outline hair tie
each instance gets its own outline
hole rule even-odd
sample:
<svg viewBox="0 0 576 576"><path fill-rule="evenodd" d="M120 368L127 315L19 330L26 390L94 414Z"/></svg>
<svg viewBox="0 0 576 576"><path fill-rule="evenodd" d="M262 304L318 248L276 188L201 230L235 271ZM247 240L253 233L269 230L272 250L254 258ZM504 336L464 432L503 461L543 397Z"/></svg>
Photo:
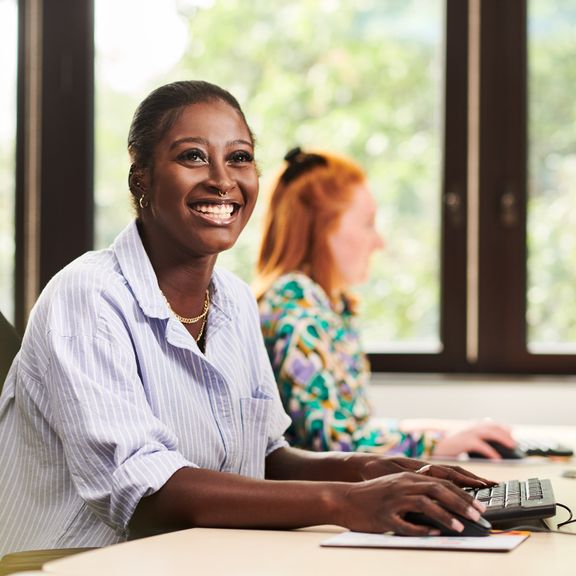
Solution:
<svg viewBox="0 0 576 576"><path fill-rule="evenodd" d="M301 148L298 146L289 150L284 156L284 160L288 162L288 165L282 174L280 179L285 185L315 166L326 166L328 163L325 157L321 155L312 153L304 153Z"/></svg>
<svg viewBox="0 0 576 576"><path fill-rule="evenodd" d="M302 153L301 147L297 146L290 150L285 154L284 159L285 161L290 162Z"/></svg>

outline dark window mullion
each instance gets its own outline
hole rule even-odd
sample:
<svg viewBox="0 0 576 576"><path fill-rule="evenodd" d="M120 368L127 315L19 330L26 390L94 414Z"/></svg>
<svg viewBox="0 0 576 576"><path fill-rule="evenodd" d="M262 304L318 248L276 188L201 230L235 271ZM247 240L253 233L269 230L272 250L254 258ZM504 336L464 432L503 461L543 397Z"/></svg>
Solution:
<svg viewBox="0 0 576 576"><path fill-rule="evenodd" d="M42 39L43 43L42 84L41 195L41 232L40 289L60 269L80 254L92 248L93 242L93 138L94 90L93 67L94 56L93 39L94 34L93 1L62 0L44 6Z"/></svg>
<svg viewBox="0 0 576 576"><path fill-rule="evenodd" d="M462 371L468 369L466 358L466 301L467 216L468 114L468 52L469 22L468 3L460 0L448 0L447 5L445 124L442 229L441 320L441 333L444 350L442 356L446 366L443 370Z"/></svg>
<svg viewBox="0 0 576 576"><path fill-rule="evenodd" d="M16 180L16 221L15 314L17 328L23 332L30 308L41 289L56 272L76 257L92 247L93 227L93 104L94 97L93 64L93 1L61 0L57 2L44 2L40 0L19 0L18 102ZM38 125L30 123L30 110L38 120Z"/></svg>
<svg viewBox="0 0 576 576"><path fill-rule="evenodd" d="M501 2L497 0L485 0L481 3L480 148L479 193L480 197L479 310L479 369L490 372L508 371L510 361L522 354L519 345L523 340L525 265L526 142L525 125L526 66L525 61L525 1Z"/></svg>

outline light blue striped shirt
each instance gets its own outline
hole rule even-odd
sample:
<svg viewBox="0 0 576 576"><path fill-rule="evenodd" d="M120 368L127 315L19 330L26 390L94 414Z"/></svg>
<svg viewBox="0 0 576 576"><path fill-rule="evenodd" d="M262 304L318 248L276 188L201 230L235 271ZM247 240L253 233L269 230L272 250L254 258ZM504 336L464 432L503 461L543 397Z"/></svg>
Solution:
<svg viewBox="0 0 576 576"><path fill-rule="evenodd" d="M266 455L286 444L283 434L290 420L283 410L261 335L257 306L248 286L230 273L216 268L211 282L212 302L207 322L205 356L182 324L170 314L134 222L121 233L110 249L85 254L57 274L45 288L31 315L21 349L12 366L0 398L0 554L23 549L109 545L128 538L127 525L140 499L157 491L180 468L190 466L263 478Z"/></svg>

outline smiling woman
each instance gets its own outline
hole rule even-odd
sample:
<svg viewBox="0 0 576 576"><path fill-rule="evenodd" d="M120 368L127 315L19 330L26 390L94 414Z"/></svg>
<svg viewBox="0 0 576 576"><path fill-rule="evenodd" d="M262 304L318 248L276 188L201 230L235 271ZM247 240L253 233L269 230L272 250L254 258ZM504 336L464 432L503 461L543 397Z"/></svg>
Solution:
<svg viewBox="0 0 576 576"><path fill-rule="evenodd" d="M129 182L137 212L140 235L157 276L159 285L172 310L184 313L184 318L198 314L209 299L205 300L217 254L233 246L252 213L258 194L258 177L253 154L253 138L239 105L227 92L205 82L178 82L154 91L136 111L128 139L128 146L132 161ZM203 347L206 333L203 323L187 322L185 327Z"/></svg>
<svg viewBox="0 0 576 576"><path fill-rule="evenodd" d="M336 453L318 455L290 448L283 435L290 421L283 409L261 334L256 302L248 286L232 274L214 266L219 253L234 244L251 215L258 193L258 174L253 155L253 138L237 101L227 92L207 82L191 81L163 85L144 100L135 114L128 143L132 162L129 180L138 215L106 250L86 253L57 274L41 294L32 312L20 352L9 372L0 401L0 484L0 553L30 548L102 546L147 533L192 526L292 528L319 524L340 524L354 530L427 534L432 530L403 520L406 512L425 512L447 526L462 528L455 514L478 520L480 508L456 485L481 486L483 481L458 468L435 466L417 475L424 463L416 460Z"/></svg>
<svg viewBox="0 0 576 576"><path fill-rule="evenodd" d="M253 154L253 138L239 105L228 93L207 83L178 82L153 92L136 112L129 137L129 149L132 161L129 181L137 212L142 240L158 277L158 283L172 309L184 313L184 317L198 314L202 307L217 254L233 246L252 213L258 194L258 177ZM186 329L199 340L200 331L204 336L203 324L187 323Z"/></svg>

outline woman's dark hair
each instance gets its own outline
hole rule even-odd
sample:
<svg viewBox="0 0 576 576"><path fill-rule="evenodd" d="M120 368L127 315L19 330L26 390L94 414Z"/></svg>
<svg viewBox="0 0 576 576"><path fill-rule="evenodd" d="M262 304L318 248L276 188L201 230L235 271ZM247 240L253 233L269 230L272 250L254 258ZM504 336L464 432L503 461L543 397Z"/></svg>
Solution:
<svg viewBox="0 0 576 576"><path fill-rule="evenodd" d="M228 104L238 112L248 128L253 142L253 135L249 128L244 114L237 100L232 94L216 85L203 81L193 80L191 81L179 81L159 87L148 95L140 104L136 110L130 127L128 139L128 149L131 157L132 163L140 168L147 168L150 164L154 152L154 148L172 126L184 108L191 105L219 100Z"/></svg>

